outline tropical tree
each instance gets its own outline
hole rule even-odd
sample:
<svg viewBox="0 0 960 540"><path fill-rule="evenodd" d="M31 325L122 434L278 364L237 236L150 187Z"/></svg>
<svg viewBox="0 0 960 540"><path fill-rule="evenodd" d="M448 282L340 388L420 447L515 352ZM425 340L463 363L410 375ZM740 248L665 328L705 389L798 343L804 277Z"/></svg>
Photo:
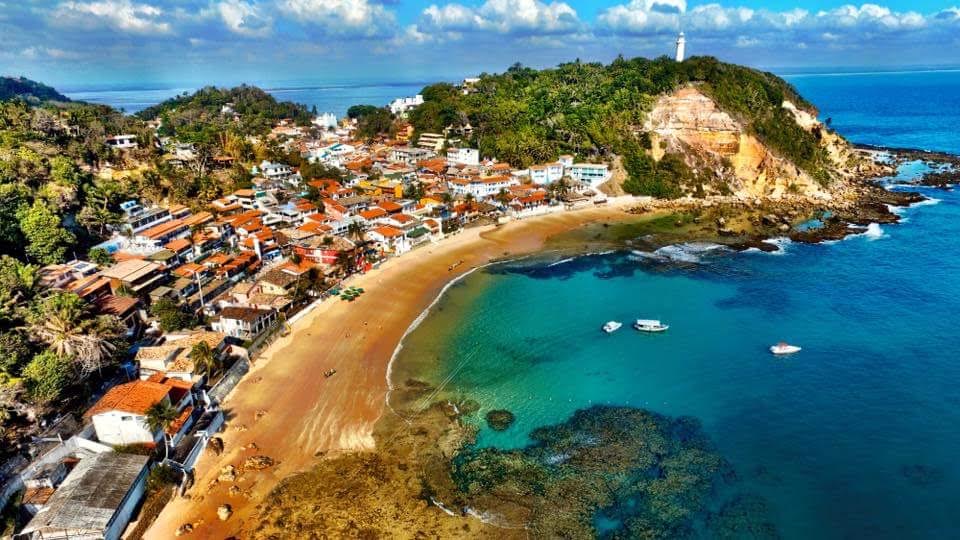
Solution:
<svg viewBox="0 0 960 540"><path fill-rule="evenodd" d="M348 251L338 251L336 258L336 266L339 267L344 275L347 275L352 272L354 257L352 253Z"/></svg>
<svg viewBox="0 0 960 540"><path fill-rule="evenodd" d="M73 359L77 363L82 375L86 376L95 371L101 370L105 363L111 359L116 349L115 341L121 332L118 321L114 317L106 316L94 317L82 299L73 293L58 292L42 300L28 317L29 329L35 337L46 344L53 353L61 357Z"/></svg>
<svg viewBox="0 0 960 540"><path fill-rule="evenodd" d="M39 275L39 266L26 264L4 254L0 259L0 323L12 321L17 317L18 310L35 296Z"/></svg>
<svg viewBox="0 0 960 540"><path fill-rule="evenodd" d="M24 207L19 213L20 227L27 241L26 252L43 264L49 264L58 263L63 261L69 248L75 244L76 237L62 226L60 216L41 200L37 198L31 207Z"/></svg>
<svg viewBox="0 0 960 540"><path fill-rule="evenodd" d="M220 369L220 362L218 356L206 341L199 341L191 347L190 357L194 364L195 369L210 376Z"/></svg>
<svg viewBox="0 0 960 540"><path fill-rule="evenodd" d="M164 400L151 405L145 412L145 421L151 432L161 431L163 439L164 449L164 460L168 458L169 445L166 431L178 417L178 412L168 401Z"/></svg>
<svg viewBox="0 0 960 540"><path fill-rule="evenodd" d="M72 379L71 359L60 356L50 350L36 354L23 370L22 373L28 396L36 403L45 404L50 402L59 397Z"/></svg>

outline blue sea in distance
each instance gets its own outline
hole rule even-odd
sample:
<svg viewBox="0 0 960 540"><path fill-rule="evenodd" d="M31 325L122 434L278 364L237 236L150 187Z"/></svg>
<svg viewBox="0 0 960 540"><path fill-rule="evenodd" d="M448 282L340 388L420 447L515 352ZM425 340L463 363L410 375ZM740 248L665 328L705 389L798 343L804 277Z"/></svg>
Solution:
<svg viewBox="0 0 960 540"><path fill-rule="evenodd" d="M395 98L419 93L428 83L413 82L385 83L321 84L313 82L296 81L281 83L262 83L256 84L281 101L290 101L316 108L318 112L330 112L342 117L350 106L358 104L386 105ZM63 93L72 99L108 105L132 114L165 100L186 92L191 93L197 90L196 86L169 86L146 88L126 86L82 87L65 89Z"/></svg>
<svg viewBox="0 0 960 540"><path fill-rule="evenodd" d="M516 423L503 433L481 426L477 445L513 448L526 445L532 428L565 421L574 410L596 404L632 405L666 414L695 416L739 477L738 490L766 498L780 536L793 539L960 538L960 383L960 364L955 347L960 298L960 193L923 189L931 200L903 211L904 221L827 245L785 244L781 253L731 253L702 246L663 250L656 254L619 252L546 263L518 262L481 269L449 289L422 324L407 339L396 364L415 366L452 394L477 399L484 412L505 407L516 414ZM835 128L855 141L958 151L960 146L948 127L960 125L960 74L911 74L797 77L791 81L833 120ZM631 321L636 318L658 318L672 325L666 334L645 336L625 326L610 336L598 329L607 320ZM767 347L781 340L803 346L803 352L788 358L772 357ZM912 163L901 171L903 176L915 175L923 167Z"/></svg>

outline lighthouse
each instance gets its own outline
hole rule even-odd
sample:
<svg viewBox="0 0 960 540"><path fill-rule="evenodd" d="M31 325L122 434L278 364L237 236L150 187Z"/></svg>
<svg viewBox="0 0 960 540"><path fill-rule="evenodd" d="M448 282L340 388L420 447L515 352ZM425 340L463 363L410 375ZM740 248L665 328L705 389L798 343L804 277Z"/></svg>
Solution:
<svg viewBox="0 0 960 540"><path fill-rule="evenodd" d="M685 37L683 32L681 31L678 36L676 43L676 54L675 58L677 62L683 62L685 54Z"/></svg>

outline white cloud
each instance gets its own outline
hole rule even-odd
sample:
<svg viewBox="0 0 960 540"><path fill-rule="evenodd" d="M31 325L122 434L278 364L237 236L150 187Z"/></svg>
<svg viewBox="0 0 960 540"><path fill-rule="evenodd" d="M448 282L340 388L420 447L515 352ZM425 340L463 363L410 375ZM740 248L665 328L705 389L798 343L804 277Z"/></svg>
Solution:
<svg viewBox="0 0 960 540"><path fill-rule="evenodd" d="M498 34L525 35L563 34L573 32L583 26L575 9L565 2L555 1L548 3L537 0L488 0L478 7L474 8L455 3L442 6L432 5L423 12L418 27L423 32L457 32L468 33L485 32Z"/></svg>
<svg viewBox="0 0 960 540"><path fill-rule="evenodd" d="M240 35L262 37L270 34L272 22L269 18L263 16L258 6L239 0L224 0L216 6L218 14L229 30Z"/></svg>
<svg viewBox="0 0 960 540"><path fill-rule="evenodd" d="M612 6L600 12L597 19L599 29L619 34L638 35L657 33L665 31L675 31L680 28L681 14L686 11L686 0L632 0L630 3Z"/></svg>
<svg viewBox="0 0 960 540"><path fill-rule="evenodd" d="M134 3L129 0L101 0L90 2L69 1L60 3L52 14L54 24L64 26L79 26L89 28L105 26L119 31L138 34L167 34L172 30L169 23L162 20L163 10L150 4L140 4Z"/></svg>
<svg viewBox="0 0 960 540"><path fill-rule="evenodd" d="M64 50L56 48L52 48L40 46L32 46L20 51L20 55L24 58L32 60L42 59L67 60L74 60L79 59L83 56L78 53Z"/></svg>
<svg viewBox="0 0 960 540"><path fill-rule="evenodd" d="M368 0L278 0L278 8L296 22L307 23L330 35L354 35L371 37L379 35L390 34L396 31L395 15L379 3Z"/></svg>

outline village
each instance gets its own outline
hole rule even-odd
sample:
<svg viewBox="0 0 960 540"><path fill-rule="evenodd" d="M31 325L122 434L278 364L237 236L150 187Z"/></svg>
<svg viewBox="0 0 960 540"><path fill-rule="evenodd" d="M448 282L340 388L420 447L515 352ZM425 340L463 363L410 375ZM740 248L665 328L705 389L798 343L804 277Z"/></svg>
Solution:
<svg viewBox="0 0 960 540"><path fill-rule="evenodd" d="M395 99L388 108L398 128L395 135L366 138L357 135L357 120L319 113L308 128L283 118L272 129L267 137L286 152L298 154L303 162L338 171L338 178L303 176L302 167L266 160L243 165L225 155L205 156L192 144L159 135L161 121L150 122L165 163L189 169L202 159L211 169L248 166L252 185L191 207L181 204L156 205L136 198L122 203L120 222L110 226L108 238L91 250L101 256L42 266L38 272L41 289L74 293L97 315L117 318L131 347L124 356L119 375L107 381L81 415L67 414L45 423L26 449L0 466L0 509L19 496L19 510L30 518L17 537L30 538L124 537L149 524L148 507L158 513L164 502L144 503L153 482L167 482L188 489L203 450L216 451L225 417L221 404L269 343L289 332L292 323L322 302L352 302L365 291L351 286L351 276L373 272L388 259L416 259L418 251L474 226L501 224L543 214L605 204L608 200L599 187L613 176L607 163L576 163L572 155L522 169L488 158L466 144L471 126L450 127L441 133L418 133L403 119L424 101L420 95ZM120 132L103 141L118 156L138 150L138 136ZM458 87L467 94L477 79L467 79ZM220 111L225 118L238 119L229 104ZM123 172L107 165L97 174L114 175Z"/></svg>

